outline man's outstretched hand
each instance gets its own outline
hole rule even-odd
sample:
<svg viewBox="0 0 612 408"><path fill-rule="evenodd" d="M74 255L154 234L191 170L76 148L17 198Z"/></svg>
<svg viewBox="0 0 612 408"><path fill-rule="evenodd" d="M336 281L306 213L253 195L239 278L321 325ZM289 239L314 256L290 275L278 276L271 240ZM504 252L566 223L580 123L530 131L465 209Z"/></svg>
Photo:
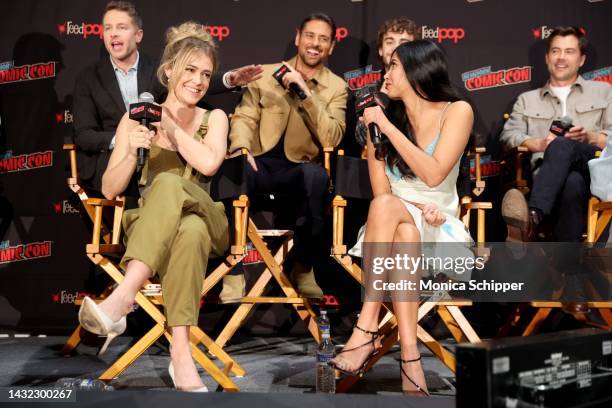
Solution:
<svg viewBox="0 0 612 408"><path fill-rule="evenodd" d="M263 70L262 65L256 64L252 64L235 69L231 71L228 75L228 81L230 86L235 87L244 86L251 82L262 78Z"/></svg>

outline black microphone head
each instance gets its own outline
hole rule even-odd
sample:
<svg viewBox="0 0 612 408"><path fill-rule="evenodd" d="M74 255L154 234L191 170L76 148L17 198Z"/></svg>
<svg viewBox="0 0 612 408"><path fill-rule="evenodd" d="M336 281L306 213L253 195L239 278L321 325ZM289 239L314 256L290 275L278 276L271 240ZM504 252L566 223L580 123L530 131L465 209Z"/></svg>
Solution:
<svg viewBox="0 0 612 408"><path fill-rule="evenodd" d="M140 122L145 121L148 123L161 121L162 107L155 103L153 95L148 92L144 92L139 95L139 101L136 103L130 104L129 109L129 115L130 119Z"/></svg>
<svg viewBox="0 0 612 408"><path fill-rule="evenodd" d="M144 92L139 95L138 102L142 102L153 103L155 102L154 98L152 94L148 92Z"/></svg>

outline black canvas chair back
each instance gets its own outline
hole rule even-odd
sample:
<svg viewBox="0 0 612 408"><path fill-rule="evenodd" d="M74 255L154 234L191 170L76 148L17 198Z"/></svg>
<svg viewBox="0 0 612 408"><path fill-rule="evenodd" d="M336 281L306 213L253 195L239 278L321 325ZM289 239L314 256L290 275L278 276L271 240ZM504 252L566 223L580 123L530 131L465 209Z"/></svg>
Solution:
<svg viewBox="0 0 612 408"><path fill-rule="evenodd" d="M470 176L470 162L471 160L466 151L462 156L460 160L460 164L459 173L457 180L457 191L459 198L471 195L472 186L472 182Z"/></svg>
<svg viewBox="0 0 612 408"><path fill-rule="evenodd" d="M334 184L335 190L335 194L340 195L346 198L369 199L373 198L368 169L367 160L350 156L338 155L336 162L336 171Z"/></svg>
<svg viewBox="0 0 612 408"><path fill-rule="evenodd" d="M211 197L216 201L221 201L238 197L247 194L247 156L242 154L225 160L217 172L213 177L211 181L210 192Z"/></svg>

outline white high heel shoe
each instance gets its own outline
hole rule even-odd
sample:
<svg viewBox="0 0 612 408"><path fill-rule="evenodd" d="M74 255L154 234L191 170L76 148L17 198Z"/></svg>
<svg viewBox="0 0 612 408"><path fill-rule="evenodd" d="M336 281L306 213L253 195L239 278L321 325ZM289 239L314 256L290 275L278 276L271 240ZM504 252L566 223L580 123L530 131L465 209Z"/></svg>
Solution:
<svg viewBox="0 0 612 408"><path fill-rule="evenodd" d="M106 350L111 341L116 337L122 334L126 328L126 318L124 315L122 318L115 322L110 319L90 297L85 297L81 305L78 316L81 326L88 331L102 336L106 335L107 338L99 352L98 355L102 355Z"/></svg>
<svg viewBox="0 0 612 408"><path fill-rule="evenodd" d="M170 361L168 368L168 373L173 383L174 388L178 390L179 390L176 384L174 375L174 371L172 361ZM194 392L208 392L208 389L205 384L201 387L189 390L181 390L179 391Z"/></svg>

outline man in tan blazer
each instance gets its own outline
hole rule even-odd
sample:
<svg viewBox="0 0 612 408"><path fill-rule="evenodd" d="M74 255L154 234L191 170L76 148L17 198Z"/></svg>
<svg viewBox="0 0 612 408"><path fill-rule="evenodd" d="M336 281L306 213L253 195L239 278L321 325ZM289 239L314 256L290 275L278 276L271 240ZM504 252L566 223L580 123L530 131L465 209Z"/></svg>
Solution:
<svg viewBox="0 0 612 408"><path fill-rule="evenodd" d="M245 147L249 152L249 193L266 194L283 193L291 195L298 205L298 217L296 221L295 242L292 261L291 278L302 296L316 298L324 295L314 279L312 260L317 254L322 238L324 208L328 192L328 177L321 163L323 147L336 147L340 142L345 130L345 115L347 96L346 84L344 80L332 73L324 64L334 47L336 26L332 18L322 13L313 13L304 19L294 39L298 55L287 62L265 65L262 78L249 84L244 95L232 118L230 134L230 153ZM224 286L220 296L222 301L229 301L244 296L244 277L239 266L234 274L224 277ZM284 65L288 71L282 79L282 86L272 74Z"/></svg>

